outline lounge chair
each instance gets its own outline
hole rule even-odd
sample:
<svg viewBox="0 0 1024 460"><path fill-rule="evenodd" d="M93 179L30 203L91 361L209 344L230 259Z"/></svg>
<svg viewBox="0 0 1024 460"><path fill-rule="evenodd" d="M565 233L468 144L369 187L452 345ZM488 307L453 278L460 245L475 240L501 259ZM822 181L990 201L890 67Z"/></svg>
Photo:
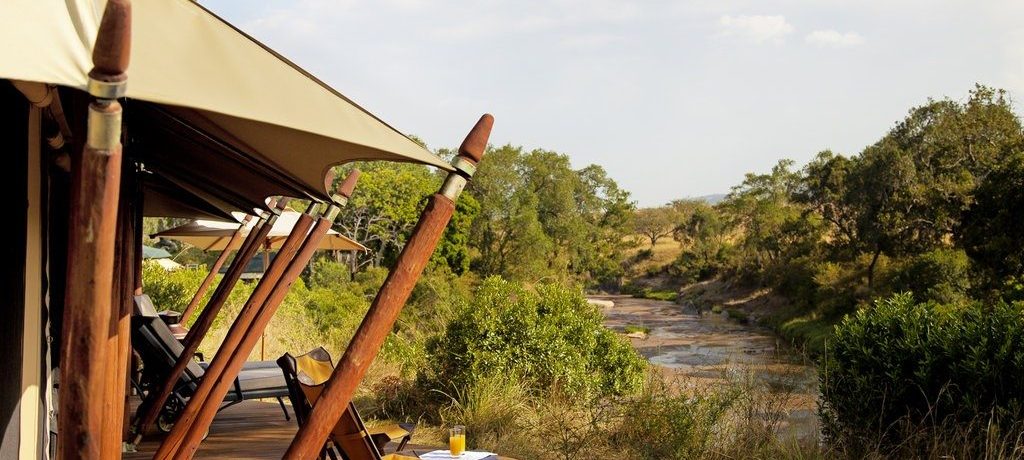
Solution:
<svg viewBox="0 0 1024 460"><path fill-rule="evenodd" d="M162 383L183 351L183 346L173 335L168 326L158 315L150 298L145 294L135 297L135 314L132 318L132 345L142 360L141 376L133 374L132 383L141 395L148 392L149 388ZM272 361L247 362L235 380L233 389L225 397L221 410L245 400L268 398L277 398L287 421L290 417L282 399L289 395L289 390L280 368ZM198 387L199 380L203 377L207 363L190 361L156 422L159 430L168 432L187 402L188 398ZM141 405L138 414L143 413Z"/></svg>
<svg viewBox="0 0 1024 460"><path fill-rule="evenodd" d="M381 460L413 458L399 454L382 455L385 445L390 442L398 442L396 451L402 451L410 439L416 424L395 424L367 429L354 404L350 404L331 433L320 458L352 460ZM311 410L334 369L329 353L321 346L303 355L295 356L286 353L277 361L284 373L297 423L301 426L305 424Z"/></svg>

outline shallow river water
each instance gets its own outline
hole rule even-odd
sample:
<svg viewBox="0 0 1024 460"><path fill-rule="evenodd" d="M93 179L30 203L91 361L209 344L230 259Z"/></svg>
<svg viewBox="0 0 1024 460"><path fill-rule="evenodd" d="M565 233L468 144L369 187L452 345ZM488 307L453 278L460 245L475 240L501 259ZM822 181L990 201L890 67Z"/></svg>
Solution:
<svg viewBox="0 0 1024 460"><path fill-rule="evenodd" d="M630 338L634 347L652 363L662 367L689 385L714 385L729 381L751 381L785 398L784 409L787 414L781 435L805 438L817 437L818 423L816 415L817 387L817 374L813 365L768 329L727 319L724 315L707 313L699 316L696 311L671 302L620 296L596 296L591 298L614 301L614 307L604 309L606 326L621 333L627 325L648 327L650 331L646 338Z"/></svg>

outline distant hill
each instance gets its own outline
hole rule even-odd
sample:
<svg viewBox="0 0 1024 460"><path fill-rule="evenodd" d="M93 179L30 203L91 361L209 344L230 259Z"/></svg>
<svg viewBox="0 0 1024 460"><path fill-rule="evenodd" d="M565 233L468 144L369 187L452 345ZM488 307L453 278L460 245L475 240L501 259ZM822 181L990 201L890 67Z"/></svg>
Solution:
<svg viewBox="0 0 1024 460"><path fill-rule="evenodd" d="M696 197L693 199L697 200L701 200L711 205L714 205L724 200L727 194L722 193L718 194L712 194Z"/></svg>

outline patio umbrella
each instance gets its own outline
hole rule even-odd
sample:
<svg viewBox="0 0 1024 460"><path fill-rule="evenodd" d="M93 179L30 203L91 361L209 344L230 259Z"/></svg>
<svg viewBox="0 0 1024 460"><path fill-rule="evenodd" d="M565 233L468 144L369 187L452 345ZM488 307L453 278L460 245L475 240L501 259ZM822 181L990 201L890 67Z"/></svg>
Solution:
<svg viewBox="0 0 1024 460"><path fill-rule="evenodd" d="M206 251L237 250L240 241L228 249L227 245L233 233L238 229L241 224L206 220L194 220L184 225L153 234L151 237L158 237L167 238L186 243ZM277 220L262 245L264 249L278 249L290 233L301 213L293 211L284 211ZM367 251L367 247L331 229L317 248L318 250ZM255 220L251 220L244 232L247 236L249 230L255 224Z"/></svg>
<svg viewBox="0 0 1024 460"><path fill-rule="evenodd" d="M146 245L143 245L142 250L144 259L168 259L172 257L170 253L163 249L150 246Z"/></svg>

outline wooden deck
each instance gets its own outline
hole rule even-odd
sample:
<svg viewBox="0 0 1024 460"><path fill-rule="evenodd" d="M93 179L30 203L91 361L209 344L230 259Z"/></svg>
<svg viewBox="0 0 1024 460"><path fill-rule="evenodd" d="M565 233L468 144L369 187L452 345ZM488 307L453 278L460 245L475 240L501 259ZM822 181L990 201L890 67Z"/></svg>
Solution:
<svg viewBox="0 0 1024 460"><path fill-rule="evenodd" d="M286 421L282 411L275 399L265 401L245 401L224 410L218 414L211 426L209 436L201 445L195 458L200 459L280 459L298 430L290 405L288 409L293 418ZM152 458L165 435L154 433L146 437L139 447L138 452L123 454L122 458L126 460L147 460ZM415 434L412 441L403 452L423 453L444 447L433 447L417 444ZM502 460L514 460L503 457ZM138 404L137 399L133 405Z"/></svg>
<svg viewBox="0 0 1024 460"><path fill-rule="evenodd" d="M209 436L201 445L196 458L209 459L280 459L297 431L295 420L285 421L282 410L276 401L244 401L219 413L211 426ZM137 453L125 453L122 458L126 460L151 459L163 438L162 434L151 434L144 439ZM291 406L287 407L291 415Z"/></svg>

